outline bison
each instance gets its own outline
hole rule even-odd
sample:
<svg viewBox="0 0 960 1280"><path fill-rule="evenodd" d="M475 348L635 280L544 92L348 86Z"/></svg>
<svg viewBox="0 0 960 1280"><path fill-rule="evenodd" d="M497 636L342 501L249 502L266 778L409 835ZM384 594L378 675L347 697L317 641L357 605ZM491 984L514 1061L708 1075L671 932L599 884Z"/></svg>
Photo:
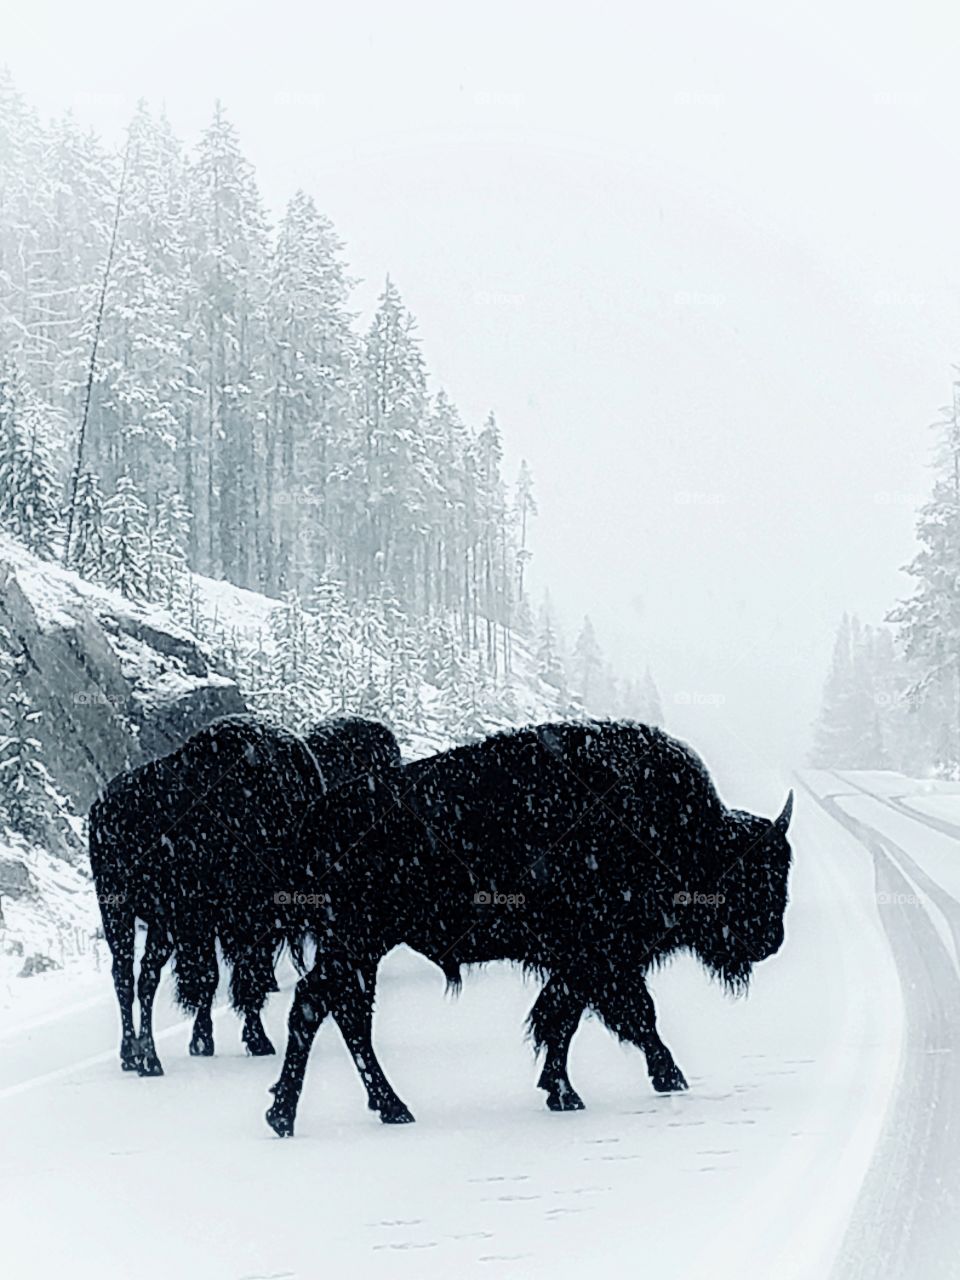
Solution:
<svg viewBox="0 0 960 1280"><path fill-rule="evenodd" d="M298 880L298 834L309 805L332 786L391 766L400 756L394 737L384 726L352 717L320 724L302 741L298 736L250 717L226 717L201 730L173 753L114 778L92 807L89 824L90 859L106 937L113 959L113 977L122 1019L121 1066L147 1076L163 1074L152 1033L152 1007L162 968L175 950L177 1002L195 1015L189 1053L206 1056L214 1052L211 1008L218 981L216 940L232 969L231 1002L244 1021L242 1037L249 1054L262 1055L275 1052L260 1019L267 993L276 990L274 963L283 940L289 941L298 957L300 940L284 928L287 888ZM149 927L137 985L140 1008L139 1036L133 1026L134 938L137 918Z"/></svg>
<svg viewBox="0 0 960 1280"><path fill-rule="evenodd" d="M463 965L509 959L546 981L528 1019L536 1048L546 1055L539 1083L554 1111L583 1106L567 1075L567 1050L582 1013L589 1007L619 1038L643 1049L654 1088L662 1091L687 1087L682 1074L657 1033L654 1007L645 982L647 973L676 952L691 952L732 992L746 991L753 965L775 953L783 942L791 852L787 837L793 797L774 821L726 808L697 754L661 730L630 722L557 723L509 732L414 763L365 785L352 784L313 804L304 827L304 899L314 903L300 923L317 937L316 963L296 987L283 1066L266 1119L277 1135L292 1135L309 1050L326 1014L351 1022L367 1092L385 1122L413 1119L382 1073L369 1039L377 964L395 946L404 942L437 964L455 986Z"/></svg>

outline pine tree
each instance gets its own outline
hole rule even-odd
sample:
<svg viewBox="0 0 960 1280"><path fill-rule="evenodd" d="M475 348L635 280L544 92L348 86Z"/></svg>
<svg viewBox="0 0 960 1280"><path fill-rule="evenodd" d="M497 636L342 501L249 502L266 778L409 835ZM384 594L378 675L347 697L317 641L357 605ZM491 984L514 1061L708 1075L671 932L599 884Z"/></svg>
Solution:
<svg viewBox="0 0 960 1280"><path fill-rule="evenodd" d="M585 615L574 649L574 675L584 707L588 710L593 709L603 662L602 654L591 619Z"/></svg>
<svg viewBox="0 0 960 1280"><path fill-rule="evenodd" d="M542 609L537 639L536 652L538 674L542 680L556 690L558 694L565 698L566 692L566 678L561 641L554 622L551 602L548 595L545 599Z"/></svg>
<svg viewBox="0 0 960 1280"><path fill-rule="evenodd" d="M336 503L356 438L355 366L359 357L346 306L352 283L342 261L343 246L328 219L319 213L312 198L300 190L292 197L280 226L273 255L268 306L270 391L264 434L264 502L267 531L263 580L268 589L310 586L329 571L343 571L330 538L330 526L337 524Z"/></svg>
<svg viewBox="0 0 960 1280"><path fill-rule="evenodd" d="M421 527L429 506L428 492L434 464L425 445L424 426L427 415L426 375L414 318L405 307L394 283L388 278L367 337L364 355L363 466L364 512L363 545L367 558L362 574L364 594L370 594L385 585L402 598L416 597L414 532Z"/></svg>
<svg viewBox="0 0 960 1280"><path fill-rule="evenodd" d="M48 795L49 777L42 759L42 746L36 735L36 727L42 712L33 708L25 684L27 662L24 653L12 653L7 646L10 637L4 632L0 637L0 694L0 810L8 826L29 838L36 838L42 833L44 818L49 808Z"/></svg>
<svg viewBox="0 0 960 1280"><path fill-rule="evenodd" d="M196 161L190 172L190 290L188 308L204 402L203 442L206 477L198 477L197 488L203 487L204 545L199 541L200 567L244 587L258 585L263 554L260 542L260 469L257 465L257 423L261 420L269 248L264 211L252 168L242 154L236 133L218 102L212 122L201 138Z"/></svg>
<svg viewBox="0 0 960 1280"><path fill-rule="evenodd" d="M176 613L180 613L186 604L189 587L188 548L190 540L191 515L180 495L175 492L165 492L158 495L152 531L148 589L150 597Z"/></svg>
<svg viewBox="0 0 960 1280"><path fill-rule="evenodd" d="M931 500L921 509L916 530L921 548L906 570L916 581L913 597L900 603L890 614L890 620L899 624L900 636L907 657L920 673L915 689L920 701L933 694L932 704L945 703L951 708L939 727L937 752L942 768L960 768L960 384L955 384L951 410L939 425L940 439L935 458L935 481Z"/></svg>
<svg viewBox="0 0 960 1280"><path fill-rule="evenodd" d="M118 481L116 491L104 504L103 515L104 547L104 582L132 600L141 601L147 599L148 571L148 529L147 510L130 476L121 476Z"/></svg>
<svg viewBox="0 0 960 1280"><path fill-rule="evenodd" d="M16 366L8 359L0 367L0 525L40 556L49 557L53 555L59 520L56 474L47 439L47 427L37 403Z"/></svg>
<svg viewBox="0 0 960 1280"><path fill-rule="evenodd" d="M73 533L70 550L70 566L83 577L93 581L101 580L104 574L105 558L105 546L103 526L103 514L104 502L99 478L93 471L83 470L78 481Z"/></svg>
<svg viewBox="0 0 960 1280"><path fill-rule="evenodd" d="M186 428L191 410L184 356L184 330L189 282L185 216L187 171L183 150L164 118L155 119L144 102L138 104L128 131L127 160L119 225L98 358L98 390L91 430L90 453L112 487L120 473L135 468L146 497L151 503L157 491L179 486L183 469L190 460Z"/></svg>
<svg viewBox="0 0 960 1280"><path fill-rule="evenodd" d="M642 707L639 718L646 724L653 726L664 726L665 720L661 697L649 666L646 666L641 687L641 695Z"/></svg>
<svg viewBox="0 0 960 1280"><path fill-rule="evenodd" d="M517 599L524 600L524 580L525 570L531 556L527 548L529 520L537 514L537 506L533 493L533 481L531 471L525 459L521 461L516 487L515 502L516 516L519 529L519 545L516 556L517 570Z"/></svg>

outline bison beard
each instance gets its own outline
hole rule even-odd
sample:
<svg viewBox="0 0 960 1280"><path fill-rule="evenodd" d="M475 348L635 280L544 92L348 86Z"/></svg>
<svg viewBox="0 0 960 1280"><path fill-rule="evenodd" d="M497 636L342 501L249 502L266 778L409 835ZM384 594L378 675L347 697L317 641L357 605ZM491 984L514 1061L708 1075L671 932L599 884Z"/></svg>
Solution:
<svg viewBox="0 0 960 1280"><path fill-rule="evenodd" d="M176 952L177 998L182 1007L196 1014L189 1052L205 1056L214 1052L211 1006L218 982L217 939L232 970L231 1001L244 1020L243 1039L250 1054L274 1053L259 1016L269 991L276 990L273 964L284 939L299 956L301 939L290 935L279 898L300 880L298 832L311 803L326 789L392 765L400 757L393 735L381 725L353 718L321 724L309 735L323 759L322 773L314 752L298 736L248 717L228 717L206 727L173 753L112 780L90 813L90 857L106 938L113 957L113 974L122 1022L121 1065L142 1075L163 1074L152 1035L152 1005L164 963ZM149 926L137 987L140 1006L139 1035L133 1026L134 930L138 917Z"/></svg>
<svg viewBox="0 0 960 1280"><path fill-rule="evenodd" d="M502 734L413 764L371 786L348 786L314 806L305 825L306 873L303 888L321 904L297 924L316 936L318 963L298 984L290 1017L287 1053L266 1119L280 1136L292 1135L309 1049L326 1013L351 1017L362 1040L366 1088L381 1093L383 1120L412 1118L383 1076L370 1044L373 986L379 960L402 942L433 960L454 983L463 964L511 960L546 980L528 1020L536 1048L546 1056L539 1084L555 1111L583 1106L567 1075L567 1049L585 1008L593 1009L616 1036L643 1049L655 1089L685 1089L685 1079L656 1031L655 1010L643 978L673 953L690 951L733 992L745 990L754 963L774 953L782 943L791 852L786 838L792 800L775 822L724 807L700 759L689 748L655 728L615 722L553 725Z"/></svg>

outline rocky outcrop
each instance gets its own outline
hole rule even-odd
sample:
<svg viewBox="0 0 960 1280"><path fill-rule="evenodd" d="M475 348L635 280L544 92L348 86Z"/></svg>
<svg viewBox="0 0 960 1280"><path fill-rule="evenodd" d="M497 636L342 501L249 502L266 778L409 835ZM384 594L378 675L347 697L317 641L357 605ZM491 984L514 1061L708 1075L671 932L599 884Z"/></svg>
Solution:
<svg viewBox="0 0 960 1280"><path fill-rule="evenodd" d="M53 785L83 815L102 786L115 774L174 748L192 733L222 715L247 710L235 682L214 669L192 636L159 611L141 608L29 554L9 539L0 538L0 625L9 635L3 642L26 655L25 686L33 708L42 713L34 726Z"/></svg>

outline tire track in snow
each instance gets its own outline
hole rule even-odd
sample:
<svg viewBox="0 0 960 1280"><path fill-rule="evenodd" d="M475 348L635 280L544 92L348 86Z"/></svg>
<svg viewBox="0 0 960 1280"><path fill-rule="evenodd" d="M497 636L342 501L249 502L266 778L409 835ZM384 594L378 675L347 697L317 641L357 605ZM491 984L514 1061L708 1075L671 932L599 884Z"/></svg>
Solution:
<svg viewBox="0 0 960 1280"><path fill-rule="evenodd" d="M920 1280L929 1276L944 1280L960 1277L958 1234L960 1219L960 1077L957 1050L960 1040L960 985L954 961L902 868L917 870L930 897L955 927L956 901L928 878L904 850L876 829L844 812L835 795L818 796L802 778L800 783L829 815L851 832L872 856L880 917L899 973L905 1009L905 1034L895 1091L871 1165L863 1184L833 1270L834 1280Z"/></svg>
<svg viewBox="0 0 960 1280"><path fill-rule="evenodd" d="M837 771L831 771L844 785L848 785L899 813L913 819L919 823L960 842L960 825L921 811L908 804L909 795L899 796L884 796L870 790L861 783Z"/></svg>

